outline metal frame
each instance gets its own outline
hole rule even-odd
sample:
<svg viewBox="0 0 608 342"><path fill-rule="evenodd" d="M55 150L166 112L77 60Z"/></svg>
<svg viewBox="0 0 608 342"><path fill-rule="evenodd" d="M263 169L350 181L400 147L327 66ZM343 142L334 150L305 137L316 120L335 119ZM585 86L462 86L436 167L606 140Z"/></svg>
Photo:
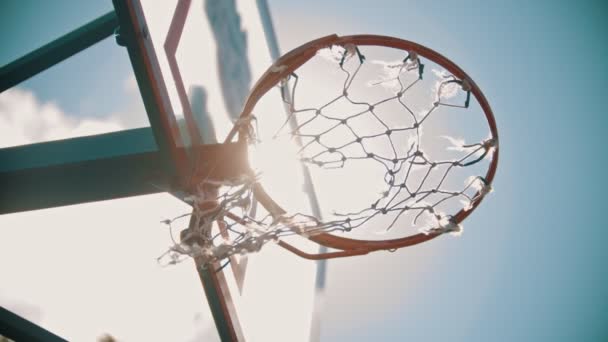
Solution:
<svg viewBox="0 0 608 342"><path fill-rule="evenodd" d="M180 198L183 197L182 190L173 174L169 165L158 150L150 128L140 128L124 131L0 149L0 214L24 211L163 192L169 192ZM224 145L213 144L197 146L190 152L199 155L199 160L219 159L218 154L229 153L237 157L247 153L243 145L235 144ZM223 158L219 166L212 168L203 163L197 170L196 178L238 172L247 166L241 161L247 158Z"/></svg>
<svg viewBox="0 0 608 342"><path fill-rule="evenodd" d="M159 192L170 188L171 181L159 156L149 128L145 128L120 132L13 147L0 150L0 186L3 190L0 194L0 214L40 209L65 205ZM106 177L109 175L119 175L119 177Z"/></svg>
<svg viewBox="0 0 608 342"><path fill-rule="evenodd" d="M200 165L189 165L187 153L178 151L176 143L182 142L169 99L163 78L151 40L140 3L136 0L113 0L114 5L121 28L120 32L124 39L151 124L160 150L176 167L175 173L181 182L182 187L187 189L192 181L192 172L198 172ZM243 335L235 313L234 305L229 298L228 286L222 272L204 269L198 264L197 268L220 338L224 341L243 340ZM193 156L192 160L196 160L201 163L207 159L199 156ZM190 128L189 133L193 134Z"/></svg>
<svg viewBox="0 0 608 342"><path fill-rule="evenodd" d="M64 342L66 340L39 326L16 314L0 306L0 335L11 339L15 341L36 341L59 342Z"/></svg>
<svg viewBox="0 0 608 342"><path fill-rule="evenodd" d="M201 138L198 130L194 130L192 114L186 112L193 148L187 148L181 139L179 129L174 117L166 88L156 86L164 83L139 2L135 0L113 0L114 10L31 52L0 68L0 93L115 34L117 45L126 46L151 126L151 127L0 149L0 214L10 213L153 193L170 192L179 198L183 198L191 183L214 172L225 175L239 172L248 166L242 163L246 150L244 144L234 143L200 145ZM244 340L223 273L205 269L198 264L197 268L220 338L224 341ZM5 309L0 307L0 333L17 340L65 341L59 337ZM257 0L272 58L279 58L279 51L266 0ZM167 42L165 48L174 52L177 43ZM209 160L222 160L222 164L209 167ZM318 207L314 198L314 189L310 188L312 206ZM318 279L322 279L324 264L319 265ZM235 156L233 158L217 158L218 154ZM109 182L107 175L120 175ZM186 0L178 8L189 5L190 1ZM188 159L196 161L192 166Z"/></svg>
<svg viewBox="0 0 608 342"><path fill-rule="evenodd" d="M200 145L186 151L185 147L176 145L173 137L180 137L176 121L167 120L165 113L171 109L166 90L157 88L155 84L164 84L158 65L145 64L147 53L153 52L145 25L137 25L143 17L133 7L134 1L114 0L114 10L0 68L0 93L18 84L114 34L119 45L126 46L142 96L151 127L77 138L0 149L0 214L9 213L160 192L170 192L180 198L184 197L185 179L203 177L216 173L227 174L243 171L246 150L244 144L222 144ZM242 339L242 334L233 328L230 307L223 292L227 287L221 273L198 270L222 340ZM61 338L1 307L0 316L0 333L17 340L64 341ZM217 155L227 153L234 156L220 165L209 166L208 160L218 160ZM198 164L193 171L186 158L188 152ZM108 174L121 175L105 182Z"/></svg>
<svg viewBox="0 0 608 342"><path fill-rule="evenodd" d="M0 68L0 93L18 84L93 45L112 35L117 27L118 23L115 13L111 11L100 17L51 42L31 52Z"/></svg>
<svg viewBox="0 0 608 342"><path fill-rule="evenodd" d="M177 150L180 135L178 126L173 115L168 114L173 112L167 91L165 87L157 87L158 84L164 84L163 76L160 70L141 7L138 2L115 0L113 2L120 26L119 34L123 43L127 49L147 114L160 152L173 168L173 173L182 179L186 179L189 172L186 154ZM147 63L153 61L157 63Z"/></svg>
<svg viewBox="0 0 608 342"><path fill-rule="evenodd" d="M67 147L68 143L59 141L12 148L0 149L0 186L2 190L0 197L0 214L35 209L72 203L83 195L73 192L67 201L63 198L59 198L59 192L41 193L39 188L34 197L30 181L43 179L48 176L50 172L43 172L46 167L51 173L50 156L44 153L57 147L61 149ZM115 12L111 11L63 36L5 65L0 68L0 93L59 63L114 34L118 24ZM21 317L0 306L0 334L17 341L35 340L40 341L65 341L64 339ZM60 177L63 167L56 165L54 177ZM73 154L70 162L74 167L77 162L74 158L82 158L81 154ZM68 159L69 154L64 156L64 162ZM72 144L71 147L78 147L78 144ZM75 138L72 142L82 141ZM40 161L43 157L47 157L45 161Z"/></svg>
<svg viewBox="0 0 608 342"><path fill-rule="evenodd" d="M202 138L194 118L193 111L190 104L178 64L176 54L181 38L186 20L191 6L191 0L185 0L178 2L170 25L168 34L164 43L164 47L173 79L177 90L187 128L189 139L191 145L200 145L202 142Z"/></svg>

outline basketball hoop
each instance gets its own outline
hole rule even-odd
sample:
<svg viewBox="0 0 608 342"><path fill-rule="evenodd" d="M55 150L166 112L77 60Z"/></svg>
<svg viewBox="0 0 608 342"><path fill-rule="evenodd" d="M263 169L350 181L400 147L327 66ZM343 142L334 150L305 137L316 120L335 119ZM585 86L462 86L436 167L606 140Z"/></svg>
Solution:
<svg viewBox="0 0 608 342"><path fill-rule="evenodd" d="M288 119L271 137L285 136L298 142L297 159L309 167L330 173L337 169L344 175L362 169L374 171L381 190L366 207L353 207L324 220L309 213L289 211L268 192L258 174L251 169L229 179L198 179L196 189L191 189L197 230L182 233L182 241L171 252L205 259L208 264L229 258L234 255L257 252L267 243L273 242L293 253L306 259L323 259L359 255L381 250L391 251L428 241L444 234L461 234L463 222L480 204L491 189L498 163L498 134L495 119L489 104L479 87L461 68L435 51L413 42L385 36L367 35L340 36L330 35L310 42L287 53L271 66L252 89L239 118L223 143L259 143L257 123L261 116L275 113L256 113L256 105L270 91L278 87L289 112ZM321 57L341 82L335 97L325 103L302 106L298 85L303 77L299 71ZM446 125L436 124L429 135L427 131L434 117L451 111L479 113L480 125L465 130L478 133L483 124L488 128L484 138L469 144L445 134ZM289 236L299 236L333 250L322 254L308 253L287 241ZM373 61L368 57L368 51L386 50L400 57L393 62ZM437 81L428 85L427 74L432 63ZM353 188L372 180L359 176L352 184ZM380 238L368 239L361 231L371 230ZM375 99L365 99L366 92L385 96ZM377 77L370 80L363 87L360 78ZM339 102L341 110L330 113ZM446 120L455 120L456 114Z"/></svg>

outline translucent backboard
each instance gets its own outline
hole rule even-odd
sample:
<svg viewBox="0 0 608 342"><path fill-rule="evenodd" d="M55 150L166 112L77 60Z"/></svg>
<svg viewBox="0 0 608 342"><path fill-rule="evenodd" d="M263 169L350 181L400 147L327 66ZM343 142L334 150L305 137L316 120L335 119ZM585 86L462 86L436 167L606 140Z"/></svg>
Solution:
<svg viewBox="0 0 608 342"><path fill-rule="evenodd" d="M247 0L234 1L171 1L133 0L126 3L141 52L138 56L130 52L144 101L148 95L153 98L146 110L159 114L157 119L151 114L151 125L162 133L156 136L160 146L164 142L178 170L194 165L188 147L203 144L222 142L239 116L244 101L252 85L272 62L263 24L271 19L257 8L259 2ZM272 341L277 340L306 341L310 339L314 300L316 264L286 253L272 244L256 255L236 257L205 286L221 287L220 309L231 318L227 321L215 320L219 330L225 325L239 331L236 336L251 341ZM278 89L275 97L265 105L264 110L281 122L285 120L283 104ZM290 193L287 200L306 201L306 193L301 189L299 193ZM149 94L144 93L149 85Z"/></svg>

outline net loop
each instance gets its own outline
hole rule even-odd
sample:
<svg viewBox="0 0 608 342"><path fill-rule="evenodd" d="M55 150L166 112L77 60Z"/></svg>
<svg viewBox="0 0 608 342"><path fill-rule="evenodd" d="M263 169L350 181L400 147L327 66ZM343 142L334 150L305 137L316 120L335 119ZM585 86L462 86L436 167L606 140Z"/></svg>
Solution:
<svg viewBox="0 0 608 342"><path fill-rule="evenodd" d="M323 245L346 251L339 256L361 255L374 250L392 250L425 241L443 234L459 235L463 231L462 222L492 190L491 184L496 169L498 141L493 115L481 91L465 73L444 57L417 44L388 37L372 36L351 36L340 38L322 48L313 44L296 49L301 55L290 53L272 66L254 89L242 115L235 123L235 131L251 145L262 142L257 119L252 113L256 102L270 89L278 86L288 116L270 138L278 143L282 137L298 143L297 159L310 169L325 173L334 170L378 170L380 185L365 206L333 211L324 219L305 211L287 212L263 190L263 174L253 172L231 182L203 180L190 199L194 209L190 226L169 251L169 263L178 262L180 254L200 258L209 263L226 259L233 255L258 252L270 241L285 246L284 239L298 235ZM467 143L463 139L437 133L436 122L450 115L457 117L461 111L471 110L473 97L486 117L490 131L488 138ZM323 103L306 102L297 85L308 77L297 70L313 58L323 59L331 66L328 75L338 75L341 86L332 90L336 94ZM364 49L369 45L402 49L402 54L396 62L368 59L374 54ZM342 238L340 234L352 233L360 230L371 230L373 234L391 238L371 240ZM434 63L446 69L436 70L423 80L425 65ZM378 98L364 98L367 93L384 95ZM361 178L353 183L354 187L367 181ZM414 235L406 233L408 228L414 228ZM420 89L426 85L427 93Z"/></svg>

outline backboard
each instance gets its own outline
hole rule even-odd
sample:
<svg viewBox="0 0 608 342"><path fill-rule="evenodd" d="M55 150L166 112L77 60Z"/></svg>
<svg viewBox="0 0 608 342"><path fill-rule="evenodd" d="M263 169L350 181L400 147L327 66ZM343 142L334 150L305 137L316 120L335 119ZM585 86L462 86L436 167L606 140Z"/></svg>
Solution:
<svg viewBox="0 0 608 342"><path fill-rule="evenodd" d="M120 35L124 35L139 86L158 145L175 167L178 176L188 175L188 169L197 162L188 147L222 142L240 114L241 108L252 85L273 61L269 43L276 47L276 42L268 42L266 36L273 36L265 1L237 0L190 0L172 1L130 0L123 2L115 0L115 5L121 24ZM202 272L201 276L220 337L225 340L238 339L253 341L270 341L277 340L306 341L310 339L314 300L316 264L285 253L276 246L266 246L262 252L240 259L236 258L220 272ZM280 123L285 120L283 104L277 90L276 100L267 107ZM290 196L301 199L308 196L303 192Z"/></svg>

